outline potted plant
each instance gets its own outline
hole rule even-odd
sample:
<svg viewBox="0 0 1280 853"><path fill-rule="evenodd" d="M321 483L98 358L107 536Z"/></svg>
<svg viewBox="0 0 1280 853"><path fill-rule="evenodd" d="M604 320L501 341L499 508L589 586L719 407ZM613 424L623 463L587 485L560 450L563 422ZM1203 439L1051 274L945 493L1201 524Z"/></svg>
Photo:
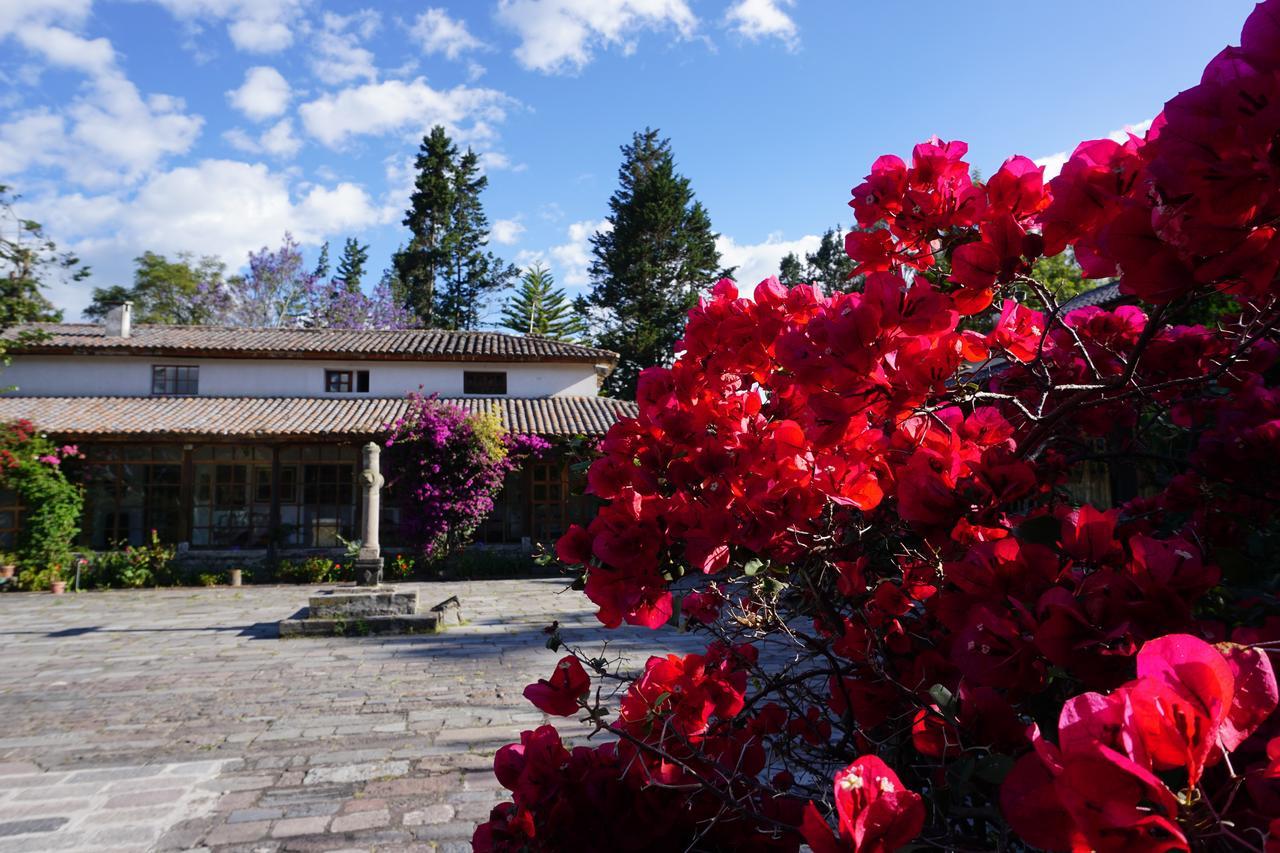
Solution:
<svg viewBox="0 0 1280 853"><path fill-rule="evenodd" d="M15 577L17 560L15 554L4 552L0 552L0 579L7 580Z"/></svg>
<svg viewBox="0 0 1280 853"><path fill-rule="evenodd" d="M55 595L61 595L65 593L66 583L61 577L61 567L55 563L51 568L50 573L50 590Z"/></svg>

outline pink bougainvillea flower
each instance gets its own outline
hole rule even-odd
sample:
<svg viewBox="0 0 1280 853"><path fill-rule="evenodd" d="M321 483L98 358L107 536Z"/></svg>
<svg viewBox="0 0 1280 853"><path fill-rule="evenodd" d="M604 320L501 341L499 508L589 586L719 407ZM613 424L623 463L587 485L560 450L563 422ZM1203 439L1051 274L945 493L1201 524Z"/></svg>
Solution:
<svg viewBox="0 0 1280 853"><path fill-rule="evenodd" d="M913 840L921 831L926 813L920 795L905 788L895 773L878 756L868 755L859 758L835 776L834 795L838 828L834 835L811 802L806 809L800 831L815 853L839 853L850 850L854 853L892 853Z"/></svg>
<svg viewBox="0 0 1280 853"><path fill-rule="evenodd" d="M526 686L523 695L536 707L548 714L559 716L571 716L580 709L582 699L588 694L591 679L575 656L569 655L559 660L551 677Z"/></svg>

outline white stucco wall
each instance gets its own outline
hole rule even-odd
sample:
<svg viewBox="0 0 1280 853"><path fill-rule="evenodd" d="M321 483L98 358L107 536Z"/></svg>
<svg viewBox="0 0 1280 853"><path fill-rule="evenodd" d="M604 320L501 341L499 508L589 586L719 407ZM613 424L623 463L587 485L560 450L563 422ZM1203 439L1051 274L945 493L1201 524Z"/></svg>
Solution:
<svg viewBox="0 0 1280 853"><path fill-rule="evenodd" d="M507 397L594 396L599 391L593 366L586 363L490 363L280 359L268 360L115 356L98 354L89 356L15 356L11 365L0 372L0 387L17 386L15 393L26 396L150 396L152 365L199 365L198 389L201 396L358 397L398 397L418 388L447 397L463 396L463 371L506 371L508 378ZM369 393L333 394L324 391L324 375L326 370L370 370Z"/></svg>

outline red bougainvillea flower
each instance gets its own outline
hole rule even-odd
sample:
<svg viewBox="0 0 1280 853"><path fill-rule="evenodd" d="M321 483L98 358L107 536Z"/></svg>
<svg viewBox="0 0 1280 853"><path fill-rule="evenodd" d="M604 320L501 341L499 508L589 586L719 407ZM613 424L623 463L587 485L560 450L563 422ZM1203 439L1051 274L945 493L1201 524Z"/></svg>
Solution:
<svg viewBox="0 0 1280 853"><path fill-rule="evenodd" d="M859 758L835 776L834 795L839 831L834 835L811 802L806 809L801 831L806 841L816 853L840 853L845 850L854 853L893 853L918 836L923 826L925 812L921 796L903 786L896 774L878 756L868 755Z"/></svg>
<svg viewBox="0 0 1280 853"><path fill-rule="evenodd" d="M713 624L719 616L720 612L725 600L721 594L713 589L687 593L681 603L682 609L688 619L707 625Z"/></svg>
<svg viewBox="0 0 1280 853"><path fill-rule="evenodd" d="M550 679L541 679L537 682L526 687L523 694L533 705L548 714L556 716L571 716L579 710L581 699L588 693L591 679L575 656L569 654L559 661Z"/></svg>

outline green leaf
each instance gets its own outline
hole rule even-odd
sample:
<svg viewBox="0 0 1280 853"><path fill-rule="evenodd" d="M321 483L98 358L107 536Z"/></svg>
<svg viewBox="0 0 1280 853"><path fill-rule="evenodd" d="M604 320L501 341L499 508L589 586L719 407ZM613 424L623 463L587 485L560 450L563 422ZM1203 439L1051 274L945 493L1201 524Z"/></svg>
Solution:
<svg viewBox="0 0 1280 853"><path fill-rule="evenodd" d="M753 558L746 563L743 568L743 573L749 577L755 576L764 565L764 562L758 558Z"/></svg>

